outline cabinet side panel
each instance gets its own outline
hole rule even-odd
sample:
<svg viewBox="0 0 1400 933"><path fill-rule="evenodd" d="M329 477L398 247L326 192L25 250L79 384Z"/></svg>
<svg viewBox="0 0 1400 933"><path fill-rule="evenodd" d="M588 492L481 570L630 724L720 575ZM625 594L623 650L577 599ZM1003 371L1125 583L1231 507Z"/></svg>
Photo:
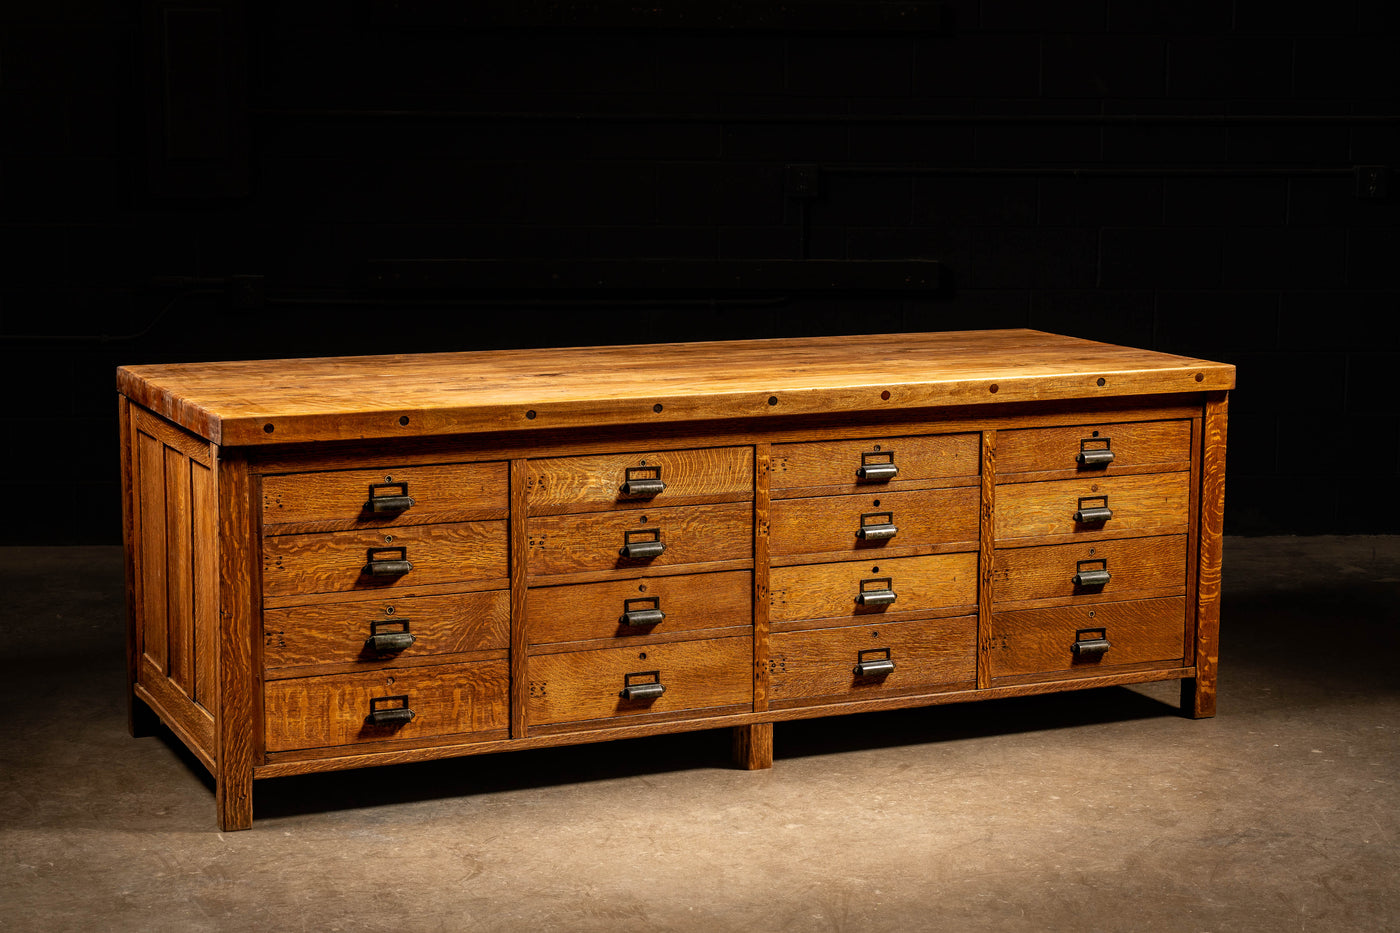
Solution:
<svg viewBox="0 0 1400 933"><path fill-rule="evenodd" d="M166 541L167 525L165 512L164 447L159 440L145 433L137 433L137 509L139 516L140 562L143 630L142 637L143 654L162 675L168 673L167 588L166 573L168 560Z"/></svg>
<svg viewBox="0 0 1400 933"><path fill-rule="evenodd" d="M1200 514L1200 534L1195 635L1197 677L1183 682L1183 706L1187 713L1197 718L1213 717L1216 711L1216 683L1219 645L1226 435L1228 411L1228 393L1212 393L1207 399L1204 416Z"/></svg>
<svg viewBox="0 0 1400 933"><path fill-rule="evenodd" d="M194 690L193 696L197 704L212 712L217 700L216 676L217 672L218 592L218 508L212 471L196 461L190 461L191 505L193 528Z"/></svg>
<svg viewBox="0 0 1400 933"><path fill-rule="evenodd" d="M192 530L190 506L190 469L188 460L179 450L166 446L164 450L166 568L169 677L186 696L193 697L194 641L193 609Z"/></svg>

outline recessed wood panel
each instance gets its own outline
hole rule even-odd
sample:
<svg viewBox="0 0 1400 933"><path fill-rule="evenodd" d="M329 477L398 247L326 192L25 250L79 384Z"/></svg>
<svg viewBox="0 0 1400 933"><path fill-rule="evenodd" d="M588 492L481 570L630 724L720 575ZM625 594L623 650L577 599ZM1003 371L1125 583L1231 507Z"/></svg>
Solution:
<svg viewBox="0 0 1400 933"><path fill-rule="evenodd" d="M964 543L975 548L978 537L979 494L976 487L905 491L872 491L861 495L831 496L774 500L771 506L771 553L775 556L844 552L854 559L863 559L886 551ZM895 525L895 536L878 539L859 537L862 526L881 522Z"/></svg>
<svg viewBox="0 0 1400 933"><path fill-rule="evenodd" d="M882 437L856 440L774 444L772 459L772 487L776 491L800 487L835 487L828 491L855 494L884 487L897 489L900 485L956 477L976 477L979 467L979 442L976 434ZM858 474L863 465L883 465L893 465L898 470L891 480L862 479Z"/></svg>
<svg viewBox="0 0 1400 933"><path fill-rule="evenodd" d="M531 514L539 515L581 511L664 507L699 501L731 501L751 499L753 492L753 451L749 446L692 450L664 450L622 454L529 460L527 464L527 497ZM648 481L663 483L665 488L651 496L632 489L629 482Z"/></svg>
<svg viewBox="0 0 1400 933"><path fill-rule="evenodd" d="M271 752L341 745L353 745L421 737L505 730L508 720L508 662L501 660L418 668L299 678L268 682L265 689L266 747ZM376 726L370 719L373 709L393 709L405 704L414 714L411 722ZM384 702L393 697L405 697L403 701Z"/></svg>
<svg viewBox="0 0 1400 933"><path fill-rule="evenodd" d="M1086 539L1185 533L1189 522L1189 472L1089 478L996 486L994 514L995 540L998 547L1014 545L1018 539ZM1104 521L1075 521L1079 510L1106 505L1112 516Z"/></svg>
<svg viewBox="0 0 1400 933"><path fill-rule="evenodd" d="M752 559L752 503L735 503L535 517L528 520L528 565L531 576L589 571L616 570L721 561ZM624 557L620 552L625 544L659 541L665 548L657 557Z"/></svg>
<svg viewBox="0 0 1400 933"><path fill-rule="evenodd" d="M504 585L507 577L507 542L505 521L490 521L399 527L386 534L375 531L353 531L268 537L263 542L263 579L265 596L273 596L358 590L389 590L396 587L500 578ZM403 556L413 567L400 575L373 575L366 570L372 549L382 558L396 555L380 549L403 549Z"/></svg>
<svg viewBox="0 0 1400 933"><path fill-rule="evenodd" d="M1181 662L1185 616L1185 597L1094 604L993 614L989 658L991 676L1000 677L1044 673L1070 672L1078 676L1095 676L1103 667L1150 662ZM1075 652L1075 641L1096 636L1099 630L1112 647L1102 652Z"/></svg>
<svg viewBox="0 0 1400 933"><path fill-rule="evenodd" d="M1027 601L1052 601L1060 604L1106 602L1124 599L1181 595L1185 592L1187 535L1175 535L996 550L992 578L992 593L995 606ZM1079 570L1107 569L1111 579L1101 586L1075 585L1074 578Z"/></svg>
<svg viewBox="0 0 1400 933"><path fill-rule="evenodd" d="M972 685L976 676L976 615L947 619L886 623L773 634L769 663L773 707L781 708L805 699L843 697L854 700L926 689L940 685ZM888 673L860 673L856 667L863 662L893 665Z"/></svg>
<svg viewBox="0 0 1400 933"><path fill-rule="evenodd" d="M508 503L507 469L504 462L395 466L372 470L348 470L270 475L262 479L263 532L279 533L286 530L337 530L341 528L374 528L504 516ZM407 508L375 511L372 503L375 498L403 500L403 496L413 500Z"/></svg>
<svg viewBox="0 0 1400 933"><path fill-rule="evenodd" d="M959 606L975 607L977 592L977 553L960 553L793 566L773 568L770 573L770 619L773 624L851 616L872 617L904 616L908 614ZM890 589L895 595L894 602L866 604L859 599L862 590Z"/></svg>
<svg viewBox="0 0 1400 933"><path fill-rule="evenodd" d="M730 571L722 573L647 577L575 585L531 588L525 601L529 643L534 645L604 638L626 638L751 624L752 610L752 574L748 571ZM621 623L625 611L658 608L665 616L660 622L640 626Z"/></svg>

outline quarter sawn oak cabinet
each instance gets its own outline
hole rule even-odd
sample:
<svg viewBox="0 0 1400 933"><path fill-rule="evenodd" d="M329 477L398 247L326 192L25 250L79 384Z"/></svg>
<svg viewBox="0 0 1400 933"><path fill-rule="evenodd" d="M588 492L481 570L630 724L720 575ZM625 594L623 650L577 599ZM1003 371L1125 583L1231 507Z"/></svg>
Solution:
<svg viewBox="0 0 1400 933"><path fill-rule="evenodd" d="M128 648L132 734L149 730L152 711L215 774L220 827L251 827L255 779L722 726L734 728L737 765L769 768L776 721L1169 679L1181 680L1184 712L1209 717L1215 706L1227 398L1234 367L1026 330L995 331L123 367L118 373L129 618Z"/></svg>

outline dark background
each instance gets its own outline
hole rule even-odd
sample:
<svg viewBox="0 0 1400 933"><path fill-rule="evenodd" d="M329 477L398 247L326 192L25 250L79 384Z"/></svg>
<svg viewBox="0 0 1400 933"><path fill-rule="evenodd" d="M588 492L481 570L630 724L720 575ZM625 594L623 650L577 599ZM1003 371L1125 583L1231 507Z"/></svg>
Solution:
<svg viewBox="0 0 1400 933"><path fill-rule="evenodd" d="M1228 533L1400 532L1400 419L1392 386L1400 367L1397 206L1390 173L1398 158L1396 12L1387 0L1341 0L1296 8L1264 0L1023 0L581 3L378 0L290 3L59 0L3 4L0 17L0 348L9 389L0 421L8 478L3 544L119 542L114 370L118 363L1026 326L1239 364L1229 423ZM425 269L418 259L475 260Z"/></svg>

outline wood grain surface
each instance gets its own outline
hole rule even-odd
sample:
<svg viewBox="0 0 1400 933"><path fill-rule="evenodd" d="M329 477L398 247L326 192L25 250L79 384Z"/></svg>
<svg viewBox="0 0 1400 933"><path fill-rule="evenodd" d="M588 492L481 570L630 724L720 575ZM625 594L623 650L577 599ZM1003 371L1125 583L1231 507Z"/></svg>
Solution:
<svg viewBox="0 0 1400 933"><path fill-rule="evenodd" d="M264 594L271 596L356 590L389 590L395 587L499 578L503 585L507 579L507 529L504 520L400 527L385 533L378 531L351 531L267 537L263 545ZM413 569L400 576L374 576L364 573L369 549L403 547Z"/></svg>
<svg viewBox="0 0 1400 933"><path fill-rule="evenodd" d="M263 611L263 662L266 669L304 665L379 661L387 656L398 661L432 655L507 648L509 633L509 593L507 589L442 596L398 597L343 603L318 604ZM413 636L413 644L404 650L387 654L369 650L365 643L375 631L387 633L405 631Z"/></svg>
<svg viewBox="0 0 1400 933"><path fill-rule="evenodd" d="M1234 366L1022 329L553 349L533 349L290 360L125 366L118 370L118 389L137 403L218 444L237 446L622 424L650 425L678 421L901 409L1226 390L1234 386Z"/></svg>
<svg viewBox="0 0 1400 933"><path fill-rule="evenodd" d="M490 518L504 518L508 507L507 464L503 462L393 466L374 470L350 470L268 475L262 478L263 522L264 533L279 533L385 527ZM371 485L405 483L406 493L415 503L404 511L376 513L366 508L371 496ZM396 487L377 490L378 496L406 494Z"/></svg>
<svg viewBox="0 0 1400 933"><path fill-rule="evenodd" d="M975 477L979 464L978 434L949 434L918 436L898 436L853 440L775 444L773 448L772 485L775 492L811 487L833 487L822 491L832 493L862 493L883 488L897 489L904 485L954 477ZM856 472L866 463L894 463L898 470L896 476L887 482L861 481Z"/></svg>
<svg viewBox="0 0 1400 933"><path fill-rule="evenodd" d="M629 641L655 634L749 625L751 621L751 571L731 571L720 573L649 577L644 579L620 579L588 584L530 588L526 597L529 645L610 638ZM658 607L666 617L658 624L638 627L622 624L619 620L628 607L635 609Z"/></svg>
<svg viewBox="0 0 1400 933"><path fill-rule="evenodd" d="M1105 667L1146 662L1181 662L1182 633L1185 625L1185 598L1178 597L997 613L992 616L990 671L993 678L1038 673L1071 672L1079 676L1093 676ZM1072 649L1078 631L1102 628L1112 647L1099 656L1076 655Z"/></svg>
<svg viewBox="0 0 1400 933"><path fill-rule="evenodd" d="M530 726L695 710L741 704L752 708L751 639L747 636L648 645L641 648L624 647L532 656L528 706ZM634 675L657 671L657 677L632 678L634 682L657 680L665 686L665 694L652 700L627 700L620 696L629 674Z"/></svg>
<svg viewBox="0 0 1400 933"><path fill-rule="evenodd" d="M1182 697L1184 710L1196 719L1214 716L1216 711L1216 690L1220 629L1220 608L1222 593L1223 526L1226 442L1228 418L1228 393L1215 393L1208 397L1205 407L1203 431L1203 460L1201 472L1201 512L1195 638L1196 677L1184 682Z"/></svg>
<svg viewBox="0 0 1400 933"><path fill-rule="evenodd" d="M1179 535L1100 541L1028 548L996 549L993 567L993 603L998 609L1019 602L1036 601L1059 605L1113 601L1125 599L1183 595L1185 591L1187 535ZM1080 561L1102 561L1112 577L1103 587L1075 587L1073 579Z"/></svg>
<svg viewBox="0 0 1400 933"><path fill-rule="evenodd" d="M531 517L528 522L528 563L531 576L591 571L625 571L639 567L651 568L752 558L752 506L748 502L564 515ZM618 552L627 540L648 540L657 529L665 549L660 556L648 559L624 558Z"/></svg>
<svg viewBox="0 0 1400 933"><path fill-rule="evenodd" d="M266 744L269 752L368 743L393 739L480 732L505 728L508 722L508 662L500 660L462 664L270 681L266 686ZM372 725L368 722L372 699L405 695L415 718L403 725Z"/></svg>
<svg viewBox="0 0 1400 933"><path fill-rule="evenodd" d="M996 545L1013 546L1032 538L1037 543L1055 543L1054 539L1087 540L1165 534L1185 534L1189 526L1190 472L1085 478L997 486L994 512ZM1073 518L1083 499L1086 506L1100 505L1103 496L1113 516L1103 523L1078 523Z"/></svg>
<svg viewBox="0 0 1400 933"><path fill-rule="evenodd" d="M1000 431L998 440L999 475L1002 482L1086 476L1103 476L1141 472L1171 472L1188 470L1191 444L1190 422L1185 419L1143 422L1087 424L1074 426ZM1083 448L1112 450L1114 460L1103 466L1080 465L1075 458Z"/></svg>
<svg viewBox="0 0 1400 933"><path fill-rule="evenodd" d="M770 573L770 619L773 624L844 617L899 619L937 609L975 606L977 594L977 555L973 553L947 554L792 566L773 568ZM896 594L895 602L885 605L864 605L856 600L864 581L878 580L889 577L889 586ZM868 583L864 588L880 588Z"/></svg>
<svg viewBox="0 0 1400 933"><path fill-rule="evenodd" d="M946 619L863 625L773 634L770 658L772 706L779 709L798 700L822 697L847 697L855 699L927 688L934 685L973 685L976 677L976 616L971 615ZM894 663L893 673L877 676L856 676L855 667L859 660L886 658Z"/></svg>
<svg viewBox="0 0 1400 933"><path fill-rule="evenodd" d="M692 450L656 450L622 454L532 459L527 464L527 497L531 515L540 515L612 509L642 509L700 502L746 501L753 497L753 451L750 446ZM632 469L636 478L659 479L666 485L662 492L650 498L625 495L621 490Z"/></svg>
<svg viewBox="0 0 1400 933"><path fill-rule="evenodd" d="M903 491L871 491L858 495L817 497L774 500L771 505L771 553L775 558L801 554L842 553L855 560L905 549L938 546L964 546L975 549L978 536L978 491L976 487ZM893 538L866 541L857 536L864 514L889 512L898 531Z"/></svg>

